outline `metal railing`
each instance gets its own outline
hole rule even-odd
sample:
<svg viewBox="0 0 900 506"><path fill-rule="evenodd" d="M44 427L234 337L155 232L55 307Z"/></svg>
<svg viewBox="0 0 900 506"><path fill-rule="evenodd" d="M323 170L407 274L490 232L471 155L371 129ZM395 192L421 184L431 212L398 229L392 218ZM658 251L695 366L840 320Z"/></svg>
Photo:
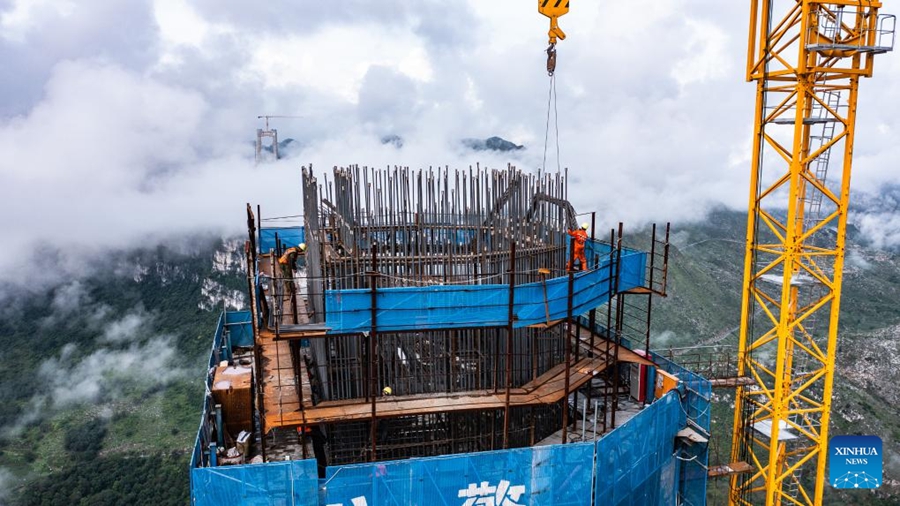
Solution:
<svg viewBox="0 0 900 506"><path fill-rule="evenodd" d="M861 7L830 5L823 4L816 13L817 21L810 24L807 40L807 49L815 51L854 51L876 53L884 53L894 50L896 15L879 13L874 21L868 10Z"/></svg>

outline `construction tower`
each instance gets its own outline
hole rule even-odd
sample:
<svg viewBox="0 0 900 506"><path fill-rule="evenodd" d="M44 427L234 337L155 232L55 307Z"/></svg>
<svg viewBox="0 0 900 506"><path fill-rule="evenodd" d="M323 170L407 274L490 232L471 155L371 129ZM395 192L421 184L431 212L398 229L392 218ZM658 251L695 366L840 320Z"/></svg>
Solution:
<svg viewBox="0 0 900 506"><path fill-rule="evenodd" d="M879 14L880 1L751 0L747 79L756 83L757 91L738 363L738 375L751 377L753 384L737 387L731 461L750 463L750 472L731 476L730 505L821 504L827 455L829 419L835 368L836 347L859 78L872 76L874 55L892 50L895 17ZM832 154L839 164L837 173L827 173Z"/></svg>

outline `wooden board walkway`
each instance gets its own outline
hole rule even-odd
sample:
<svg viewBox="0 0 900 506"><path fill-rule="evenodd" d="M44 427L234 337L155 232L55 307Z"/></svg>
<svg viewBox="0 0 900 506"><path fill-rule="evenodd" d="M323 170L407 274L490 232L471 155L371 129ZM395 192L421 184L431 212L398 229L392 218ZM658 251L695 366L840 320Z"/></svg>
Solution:
<svg viewBox="0 0 900 506"><path fill-rule="evenodd" d="M290 293L287 289L278 297L272 292L274 287L270 285L269 290L263 292L270 308L279 303L282 309L282 321L293 330L275 333L273 324L259 330L259 351L261 355L263 386L263 432L268 432L271 428L292 425L284 420L284 414L303 414L302 406L312 406L312 394L305 362L301 360L296 369L288 337L305 334L295 329L309 324L307 300L298 293L297 298L297 321L294 325ZM271 259L269 255L260 255L260 272L268 272L271 267ZM298 378L301 386L298 392Z"/></svg>
<svg viewBox="0 0 900 506"><path fill-rule="evenodd" d="M264 366L266 373L265 430L277 427L288 427L312 424L348 421L370 420L372 416L372 402L361 399L321 402L315 406L311 406L312 396L304 364L301 364L303 401L302 408L292 376L288 379L286 374L293 374L293 370L287 371L279 364L277 355L285 353L274 344L287 347L286 341L274 341L266 348L269 361L264 363L273 364L271 354L276 353L275 366ZM451 393L426 394L390 397L381 397L376 400L376 417L381 418L445 412L459 412L492 409L503 409L506 405L506 389ZM565 364L559 364L524 386L510 390L510 407L530 406L560 402L565 394ZM573 391L588 382L594 375L608 368L614 348L612 343L595 335L595 357L581 359L569 369L569 392ZM653 364L646 359L626 348L619 346L619 361ZM280 385L269 385L268 381L285 381Z"/></svg>

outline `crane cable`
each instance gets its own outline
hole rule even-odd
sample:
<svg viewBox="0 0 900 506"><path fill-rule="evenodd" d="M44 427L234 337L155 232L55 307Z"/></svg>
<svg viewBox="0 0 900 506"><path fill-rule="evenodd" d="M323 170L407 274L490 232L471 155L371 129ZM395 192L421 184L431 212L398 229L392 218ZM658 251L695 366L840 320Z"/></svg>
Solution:
<svg viewBox="0 0 900 506"><path fill-rule="evenodd" d="M548 147L549 143L550 125L551 109L553 113L554 128L555 132L556 154L556 160L557 172L561 171L560 159L559 138L558 119L556 89L556 78L553 72L549 72L549 87L548 94L547 115L545 133L545 140L542 167L546 171L546 164Z"/></svg>
<svg viewBox="0 0 900 506"><path fill-rule="evenodd" d="M554 125L556 141L557 172L561 171L560 162L558 121L555 78L556 60L556 44L558 40L565 40L567 34L559 27L558 19L569 12L569 0L556 0L553 4L548 0L538 0L538 12L548 18L550 22L550 27L548 33L549 46L546 50L547 58L547 71L550 78L548 96L547 120L545 134L545 143L542 169L546 170L547 149L549 144L551 107L554 114Z"/></svg>

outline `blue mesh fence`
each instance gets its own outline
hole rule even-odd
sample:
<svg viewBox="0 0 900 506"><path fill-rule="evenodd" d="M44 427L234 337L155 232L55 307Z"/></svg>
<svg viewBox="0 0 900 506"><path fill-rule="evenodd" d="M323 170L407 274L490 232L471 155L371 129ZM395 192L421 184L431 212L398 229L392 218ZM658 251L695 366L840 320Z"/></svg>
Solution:
<svg viewBox="0 0 900 506"><path fill-rule="evenodd" d="M210 438L211 430L207 423L209 416L210 401L208 392L211 386L212 378L208 373L206 380L206 389L207 395L205 395L201 416L201 421L195 441L190 464L191 469L203 465L207 465L202 449L210 443ZM229 313L223 312L219 318L216 331L214 335L210 357L207 364L207 371L211 370L220 361L225 325Z"/></svg>
<svg viewBox="0 0 900 506"><path fill-rule="evenodd" d="M703 377L686 369L657 354L653 353L652 358L662 369L676 376L681 380L684 391L683 405L686 417L692 428L705 437L710 437L712 387L710 381ZM682 500L684 504L694 506L706 505L708 453L708 445L694 445L681 448L684 463L680 477L682 494Z"/></svg>
<svg viewBox="0 0 900 506"><path fill-rule="evenodd" d="M590 505L592 479L594 467L594 444L584 443L498 451L329 468L325 479L320 487L320 503L330 505L404 506L413 504L454 505L472 506L477 505Z"/></svg>
<svg viewBox="0 0 900 506"><path fill-rule="evenodd" d="M402 287L378 289L376 296L378 328L383 331L440 329L507 325L508 319L509 286L504 284L480 285L442 285L422 287ZM515 286L514 293L514 327L522 327L567 317L568 276ZM333 332L365 331L371 328L371 291L366 289L326 290L326 325ZM589 248L607 252L600 257L599 269L575 273L573 287L573 311L577 316L604 303L610 298L610 276L615 270L607 244L593 242ZM624 291L644 284L647 253L635 250L622 250L619 290Z"/></svg>
<svg viewBox="0 0 900 506"><path fill-rule="evenodd" d="M595 504L616 506L623 505L676 505L678 462L675 457L675 435L684 425L684 415L677 391L672 391L656 401L597 442L597 464L595 488L596 498Z"/></svg>
<svg viewBox="0 0 900 506"><path fill-rule="evenodd" d="M318 480L316 461L311 460L279 462L251 465L198 468L191 470L192 498L192 506L265 505L277 504L287 506L316 505Z"/></svg>
<svg viewBox="0 0 900 506"><path fill-rule="evenodd" d="M249 504L376 506L427 505L433 506L526 505L550 506L611 505L663 505L690 504L705 505L705 489L697 489L690 462L676 444L676 433L684 426L686 417L680 391L674 390L662 397L597 442L546 446L335 467L329 467L324 480L316 480L316 460L192 469L193 506Z"/></svg>
<svg viewBox="0 0 900 506"><path fill-rule="evenodd" d="M224 326L229 332L231 345L245 347L253 345L253 340L251 316L249 311L235 311L225 313L225 319Z"/></svg>
<svg viewBox="0 0 900 506"><path fill-rule="evenodd" d="M305 241L305 231L303 227L298 226L292 227L264 227L260 229L260 241L259 248L261 253L267 253L276 248L276 244L275 239L277 234L279 240L283 246L288 247L295 246Z"/></svg>
<svg viewBox="0 0 900 506"><path fill-rule="evenodd" d="M540 479L536 484L533 504L550 505L577 505L590 504L591 491L595 469L595 443L584 443L539 448L535 448L535 455L539 454L550 462L551 473L546 473L535 477Z"/></svg>

